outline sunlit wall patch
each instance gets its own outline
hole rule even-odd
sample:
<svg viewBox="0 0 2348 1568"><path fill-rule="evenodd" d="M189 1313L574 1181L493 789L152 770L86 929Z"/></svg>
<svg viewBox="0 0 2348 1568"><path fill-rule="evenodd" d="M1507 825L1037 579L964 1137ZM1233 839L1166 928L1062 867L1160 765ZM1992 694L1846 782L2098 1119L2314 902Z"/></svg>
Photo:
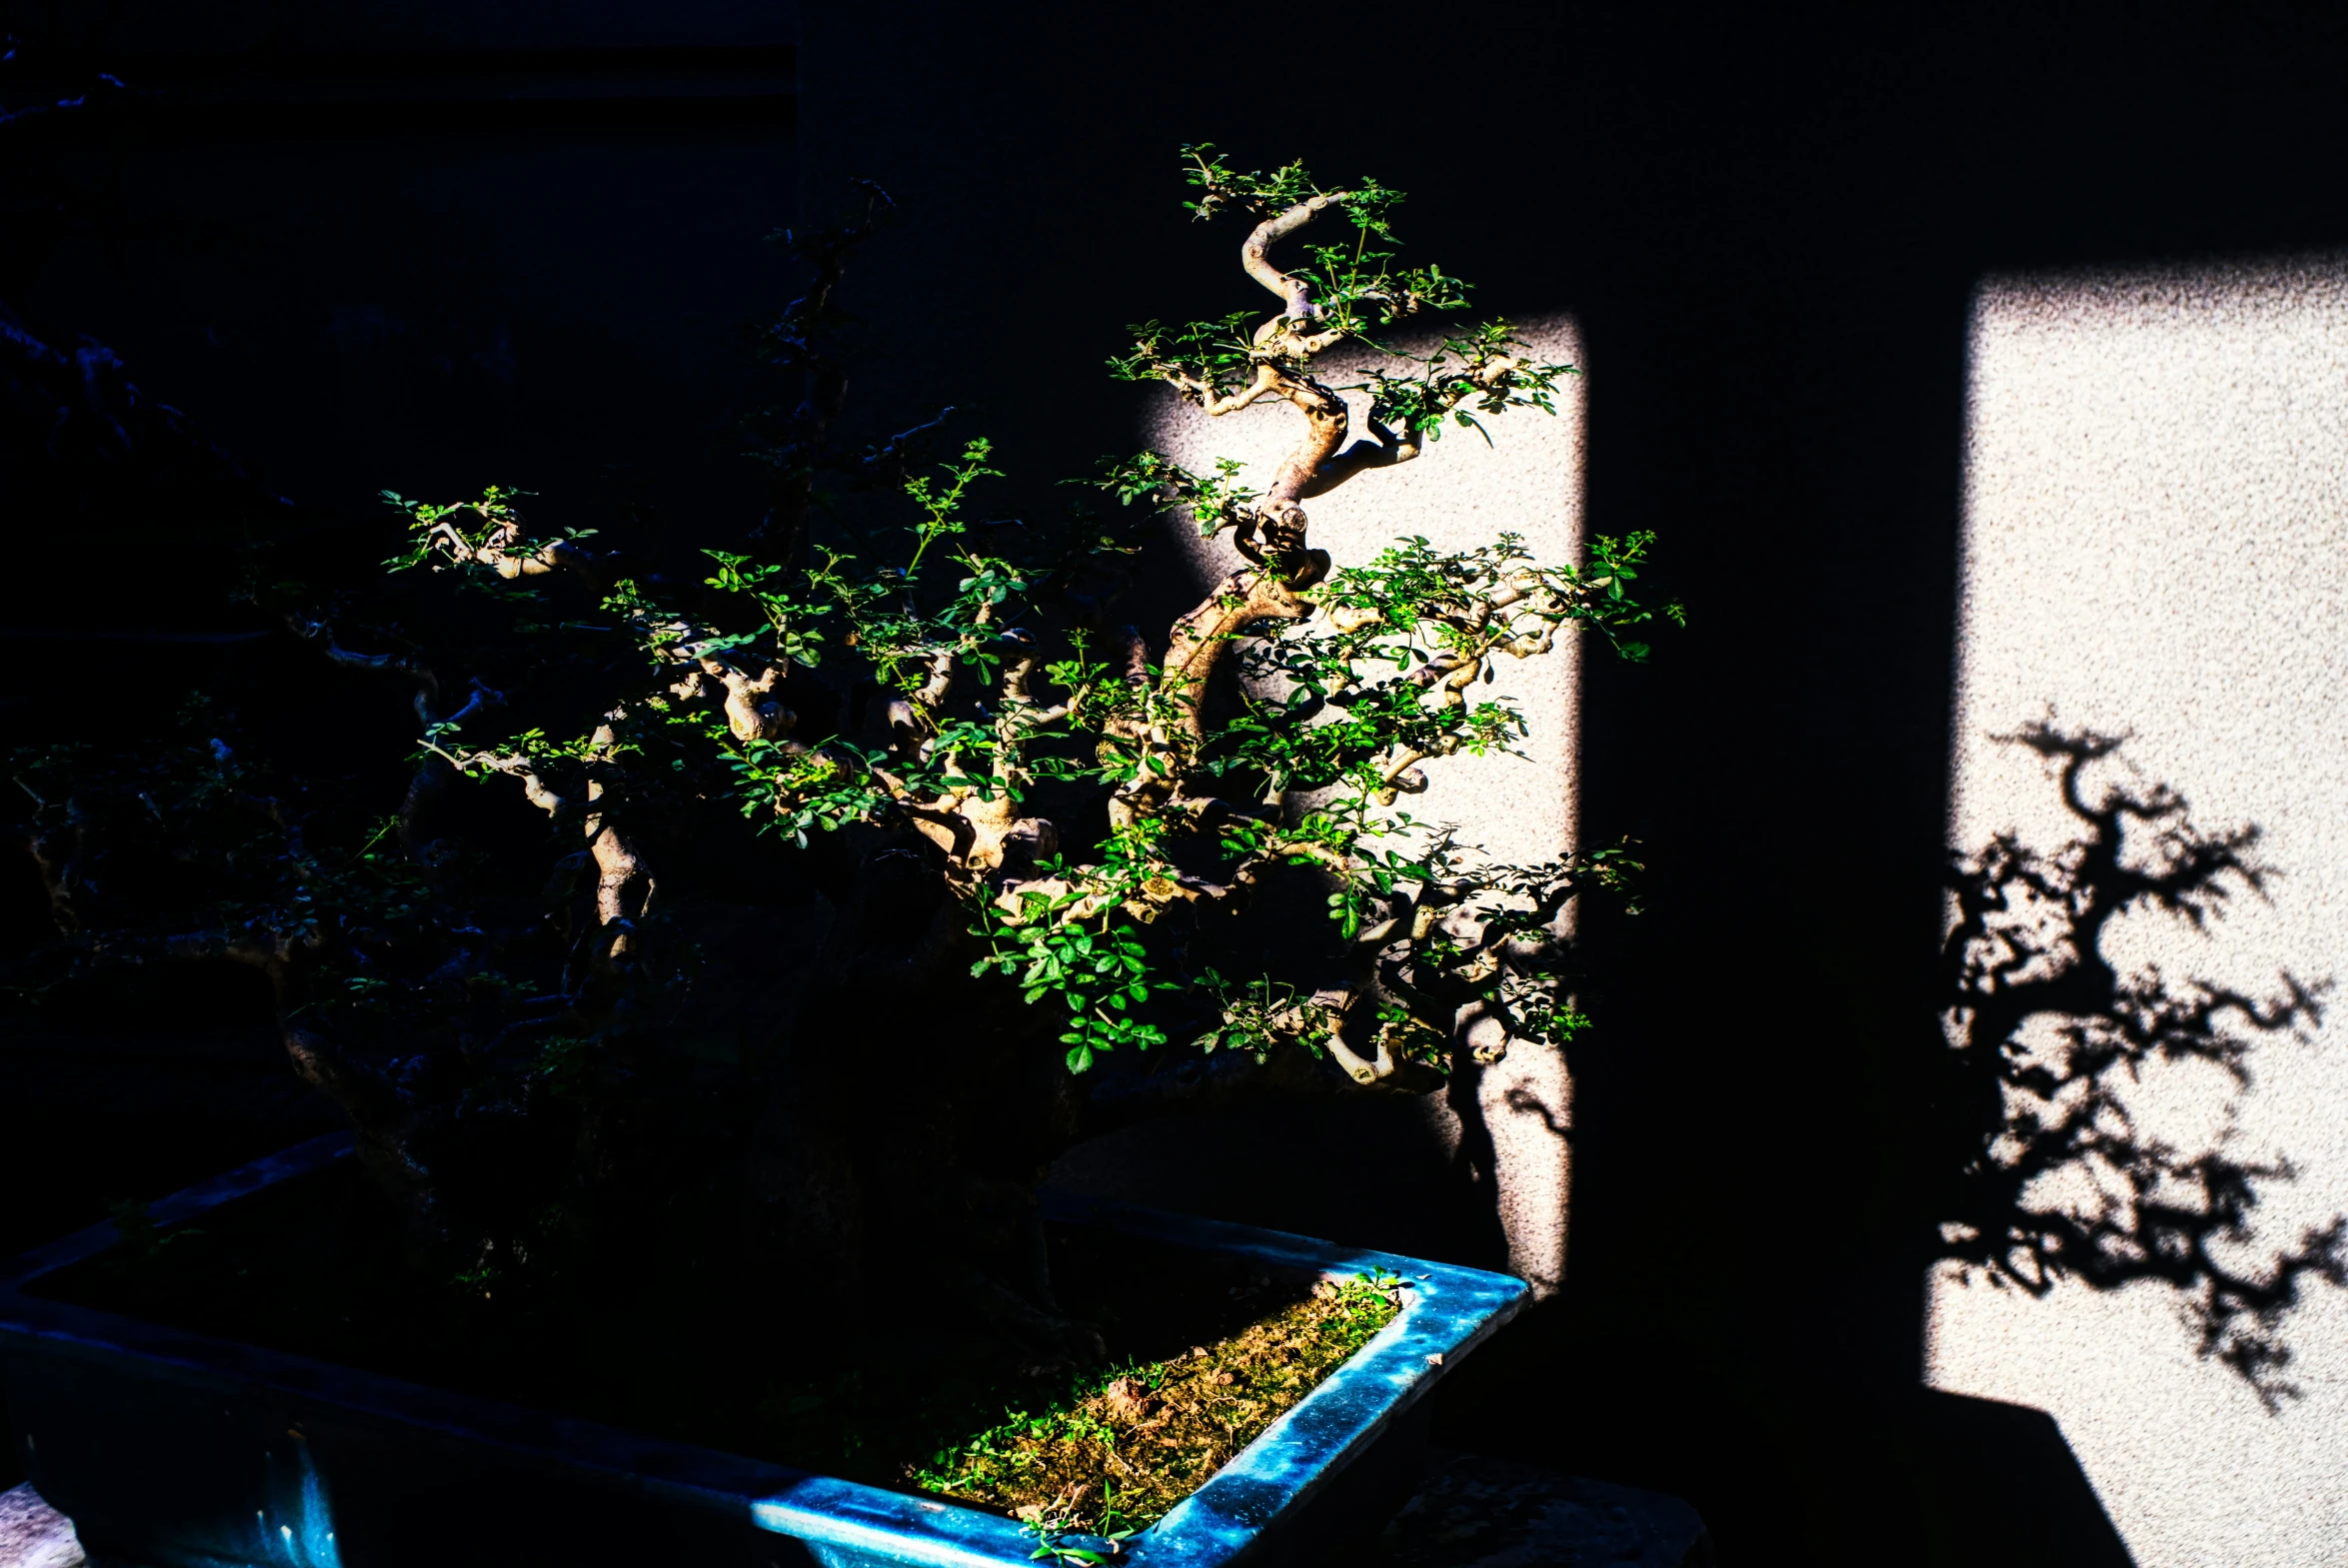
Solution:
<svg viewBox="0 0 2348 1568"><path fill-rule="evenodd" d="M1424 535L1438 550L1471 550L1505 532L1520 534L1541 560L1574 560L1582 536L1584 377L1565 377L1553 417L1523 408L1486 422L1490 445L1471 430L1453 427L1412 462L1356 475L1325 494L1307 498L1312 542L1341 564L1365 562L1398 537ZM1428 766L1431 789L1404 802L1416 815L1459 822L1463 838L1504 859L1535 863L1575 845L1580 653L1567 641L1546 658L1500 663L1494 690L1517 703L1531 731L1518 756L1452 757ZM1478 1082L1476 1099L1491 1137L1494 1196L1509 1247L1509 1267L1545 1296L1562 1283L1565 1255L1571 1085L1561 1053L1519 1043ZM1245 463L1241 482L1259 490L1297 438L1301 419L1288 405L1271 401L1213 420L1167 392L1159 397L1142 433L1144 442L1193 471L1209 471L1217 457ZM1577 327L1567 316L1510 323L1535 359L1585 368ZM1170 529L1200 588L1244 564L1226 538L1206 540L1176 520ZM1316 377L1338 389L1355 380L1366 351L1340 347L1316 363ZM1440 1135L1455 1141L1462 1130L1439 1100L1429 1105ZM1398 336L1394 346L1413 353L1429 353L1440 335ZM1365 430L1366 395L1346 395L1354 433Z"/></svg>
<svg viewBox="0 0 2348 1568"><path fill-rule="evenodd" d="M1972 309L1949 840L1954 856L1944 1019L1953 1059L2004 1060L2004 1071L1972 1078L1980 1118L1938 1157L1974 1163L1963 1211L1939 1215L1946 1257L1929 1278L1926 1378L1934 1387L2043 1408L2054 1415L2139 1564L2331 1564L2348 1532L2348 1294L2323 1282L2348 1205L2348 1042L2322 1026L2328 980L2348 981L2348 264L2319 261L1989 280ZM2049 1238L2142 1265L2058 1268L2032 1289ZM2091 1070L2117 1043L2140 1058ZM2130 879L2167 877L2165 902Z"/></svg>

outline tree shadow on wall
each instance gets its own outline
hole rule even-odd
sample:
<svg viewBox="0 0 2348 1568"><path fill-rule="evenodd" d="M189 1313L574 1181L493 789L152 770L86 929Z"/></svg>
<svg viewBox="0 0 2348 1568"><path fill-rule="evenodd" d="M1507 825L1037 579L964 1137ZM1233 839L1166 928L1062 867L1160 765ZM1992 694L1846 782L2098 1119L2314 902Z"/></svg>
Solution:
<svg viewBox="0 0 2348 1568"><path fill-rule="evenodd" d="M2265 1039L2311 1039L2328 984L2281 973L2271 994L2254 995L2199 979L2173 979L2150 964L2123 971L2105 949L2121 916L2161 915L2204 930L2242 895L2262 896L2274 869L2253 858L2257 826L2209 832L2192 822L2187 801L2164 784L2138 791L2094 766L2115 756L2127 738L2057 730L2048 719L1996 740L2030 749L2048 765L2078 835L2045 853L2004 832L1952 864L1953 922L1943 945L1944 1107L1957 1115L1967 1158L1940 1204L1939 1258L1996 1285L2043 1297L2065 1279L2106 1291L2148 1280L2171 1287L2202 1357L2214 1357L2244 1379L2272 1414L2299 1392L2283 1375L2292 1357L2281 1330L2310 1278L2348 1287L2348 1218L2337 1216L2269 1256L2255 1251L2251 1220L2265 1184L2294 1179L2288 1159L2235 1158L2223 1131L2202 1147L2181 1147L2141 1125L2127 1100L2149 1068L2197 1062L2222 1070L2237 1091L2251 1086L2251 1051Z"/></svg>

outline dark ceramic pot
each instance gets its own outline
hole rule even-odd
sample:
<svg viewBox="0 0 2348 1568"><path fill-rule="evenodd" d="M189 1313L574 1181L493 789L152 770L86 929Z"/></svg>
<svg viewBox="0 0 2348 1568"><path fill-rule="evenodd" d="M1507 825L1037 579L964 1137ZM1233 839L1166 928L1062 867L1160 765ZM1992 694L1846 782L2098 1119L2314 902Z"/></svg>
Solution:
<svg viewBox="0 0 2348 1568"><path fill-rule="evenodd" d="M40 1492L73 1519L94 1556L158 1568L445 1568L542 1564L933 1565L937 1568L1024 1568L1039 1543L1015 1521L974 1509L826 1477L135 1320L22 1293L38 1277L105 1252L120 1238L104 1223L0 1265L0 1362L12 1432ZM1378 1522L1404 1498L1424 1441L1425 1393L1520 1307L1527 1287L1514 1278L1163 1212L1046 1193L1048 1217L1215 1253L1240 1255L1290 1277L1393 1273L1405 1282L1404 1310L1377 1336L1160 1522L1126 1542L1118 1560L1143 1568L1309 1561L1349 1549L1356 1522ZM335 1133L152 1204L153 1222L169 1225L349 1156L349 1136ZM1065 1545L1107 1550L1108 1543L1067 1536Z"/></svg>

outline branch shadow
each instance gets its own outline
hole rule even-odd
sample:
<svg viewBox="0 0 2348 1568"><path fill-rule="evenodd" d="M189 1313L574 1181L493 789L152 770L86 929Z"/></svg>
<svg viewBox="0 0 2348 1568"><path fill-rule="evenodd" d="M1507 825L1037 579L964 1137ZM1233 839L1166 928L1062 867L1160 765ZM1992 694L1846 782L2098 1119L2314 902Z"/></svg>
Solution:
<svg viewBox="0 0 2348 1568"><path fill-rule="evenodd" d="M2266 1187L2299 1174L2289 1159L2237 1157L2226 1149L2234 1103L2218 1136L2183 1147L2146 1128L2129 1106L2130 1090L2152 1067L2197 1062L2219 1069L2237 1092L2252 1086L2252 1053L2263 1041L2313 1038L2330 984L2282 972L2266 995L2117 962L2105 948L2122 916L2157 914L2204 931L2243 895L2263 897L2275 868L2255 858L2256 825L2210 831L2193 822L2186 799L2164 783L2137 788L2105 767L2129 738L2055 728L2050 715L1996 741L2036 752L2057 784L2076 835L2051 852L2029 846L2010 830L1952 861L1947 884L1953 908L1940 956L1946 1054L1941 1099L1967 1156L1940 1200L1937 1263L2040 1298L2068 1279L2102 1292L2151 1281L2171 1288L2200 1355L2224 1363L2275 1414L2301 1391L2283 1376L2293 1357L2282 1330L2310 1280L2348 1287L2348 1216L2306 1228L2292 1247L2268 1252L2251 1223Z"/></svg>

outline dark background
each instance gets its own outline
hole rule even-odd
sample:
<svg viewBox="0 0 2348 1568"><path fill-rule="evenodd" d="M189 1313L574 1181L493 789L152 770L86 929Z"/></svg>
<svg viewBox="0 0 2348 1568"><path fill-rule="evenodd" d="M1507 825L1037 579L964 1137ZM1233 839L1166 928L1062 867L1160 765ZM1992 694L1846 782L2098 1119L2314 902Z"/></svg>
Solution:
<svg viewBox="0 0 2348 1568"><path fill-rule="evenodd" d="M1919 1391L1923 1289L1939 1184L1965 1153L1931 1074L1969 297L1984 273L2332 251L2348 240L2348 32L2308 10L1974 6L1859 23L1689 7L945 7L628 6L254 8L243 36L117 15L119 52L184 87L179 119L59 156L102 198L11 299L29 321L94 334L297 502L354 514L377 487L450 495L501 479L588 514L648 493L743 505L750 483L706 437L734 394L730 325L781 298L765 230L839 201L852 174L889 185L905 217L854 280L871 357L852 409L877 434L952 401L1034 493L1132 441L1137 404L1099 375L1125 321L1235 309L1228 234L1181 227L1174 146L1212 139L1255 166L1302 156L1332 177L1367 171L1411 193L1400 227L1501 313L1571 313L1588 348L1588 526L1662 535L1658 588L1691 609L1646 670L1591 663L1581 727L1584 839L1637 835L1653 868L1645 916L1589 919L1602 1025L1577 1052L1572 1247L1567 1292L1465 1368L1442 1410L1445 1440L1687 1495L1710 1520L1723 1563L2125 1562L2054 1425L2040 1414ZM1200 1139L1194 1204L1488 1261L1489 1225L1442 1226L1463 1201L1402 1126L1332 1115ZM30 627L171 611L162 589L35 578L10 609ZM103 1179L18 1163L37 1212L60 1181L101 1204ZM86 1166L131 1144L90 1106ZM225 1135L186 1154L191 1177L246 1149ZM83 26L67 13L28 4L18 33Z"/></svg>

